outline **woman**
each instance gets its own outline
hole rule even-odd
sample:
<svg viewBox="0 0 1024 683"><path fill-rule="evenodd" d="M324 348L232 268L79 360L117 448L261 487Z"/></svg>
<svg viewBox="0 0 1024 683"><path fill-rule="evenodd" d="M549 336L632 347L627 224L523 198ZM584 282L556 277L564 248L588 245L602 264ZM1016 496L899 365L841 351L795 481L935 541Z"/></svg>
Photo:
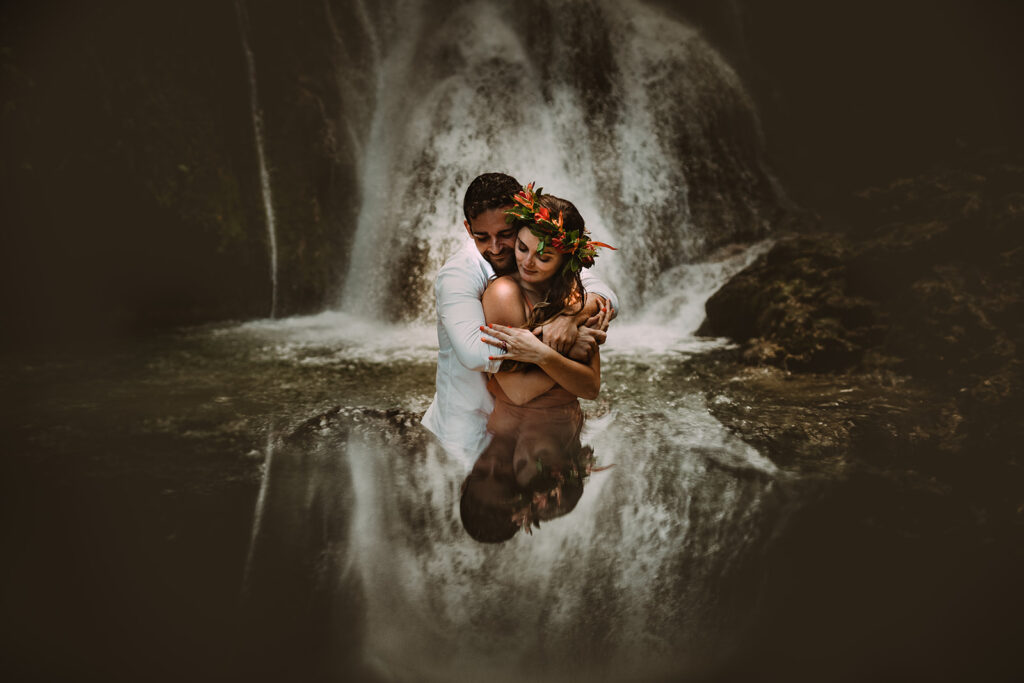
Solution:
<svg viewBox="0 0 1024 683"><path fill-rule="evenodd" d="M567 200L534 192L532 183L515 196L515 207L506 212L508 221L519 228L515 246L517 272L493 280L483 294L483 306L488 328L482 330L495 338L483 341L506 350L501 371L491 376L487 384L496 404L487 426L494 439L468 478L463 490L462 519L468 533L478 540L503 541L519 530L569 512L579 499L584 479L591 469L593 449L582 449L578 440L583 420L578 398L596 398L600 387L600 356L596 351L586 364L570 360L542 342L531 330L561 315L579 314L586 296L579 272L593 265L597 248L609 245L591 241L578 210ZM599 317L598 328L606 329L611 315L606 309ZM504 497L487 494L488 487L503 491ZM509 498L510 487L518 487L519 496Z"/></svg>
<svg viewBox="0 0 1024 683"><path fill-rule="evenodd" d="M610 246L590 240L582 217L574 205L563 199L534 192L532 183L515 196L515 206L506 212L509 223L519 228L515 248L517 272L493 280L483 294L483 305L487 327L483 331L495 339L483 339L486 343L505 349L502 371L493 375L488 385L497 400L517 406L541 407L575 403L576 397L594 399L600 389L600 357L597 351L586 364L571 360L541 342L530 330L560 315L580 313L585 295L579 271L593 266L597 248ZM606 329L611 314L606 310L601 312L600 327ZM520 361L510 367L509 361ZM540 398L543 405L534 404Z"/></svg>

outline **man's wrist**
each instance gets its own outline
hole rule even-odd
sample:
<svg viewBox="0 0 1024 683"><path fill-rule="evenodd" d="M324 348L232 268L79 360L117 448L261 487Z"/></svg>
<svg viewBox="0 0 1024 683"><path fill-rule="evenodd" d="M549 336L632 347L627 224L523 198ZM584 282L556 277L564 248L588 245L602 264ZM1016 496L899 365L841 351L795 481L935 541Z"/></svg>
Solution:
<svg viewBox="0 0 1024 683"><path fill-rule="evenodd" d="M601 307L598 300L594 304L590 305L585 304L581 310L572 317L576 327L584 326L585 322L599 311Z"/></svg>
<svg viewBox="0 0 1024 683"><path fill-rule="evenodd" d="M549 366L555 359L561 355L559 352L550 347L545 345L542 357L538 361L537 365L541 367Z"/></svg>

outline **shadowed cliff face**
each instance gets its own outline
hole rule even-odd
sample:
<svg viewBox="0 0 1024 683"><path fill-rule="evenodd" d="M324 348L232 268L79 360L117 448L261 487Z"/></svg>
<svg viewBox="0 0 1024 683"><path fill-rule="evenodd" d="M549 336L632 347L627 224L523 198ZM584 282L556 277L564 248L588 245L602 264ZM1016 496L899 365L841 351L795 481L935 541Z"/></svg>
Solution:
<svg viewBox="0 0 1024 683"><path fill-rule="evenodd" d="M803 205L840 212L848 207L851 190L889 182L893 178L916 174L936 162L962 161L963 147L1007 146L1019 149L1024 139L1024 93L1012 85L1024 64L1024 51L1017 37L1024 10L1018 3L989 0L979 2L910 0L898 3L870 0L854 3L821 3L810 0L784 0L768 3L745 0L715 3L687 0L661 0L657 3L689 18L740 74L755 97L765 128L772 165L792 197Z"/></svg>
<svg viewBox="0 0 1024 683"><path fill-rule="evenodd" d="M41 339L59 333L87 337L203 320L269 316L271 283L267 236L258 176L249 87L238 18L232 3L187 2L181 3L17 3L5 3L2 36L2 203L9 240L3 292L16 321L14 338ZM280 238L281 311L289 314L319 310L328 294L337 288L346 255L338 224L350 220L354 207L342 200L352 185L350 147L339 141L335 125L339 104L333 68L336 48L319 6L284 18L259 5L252 7L249 39L255 53L267 139Z"/></svg>

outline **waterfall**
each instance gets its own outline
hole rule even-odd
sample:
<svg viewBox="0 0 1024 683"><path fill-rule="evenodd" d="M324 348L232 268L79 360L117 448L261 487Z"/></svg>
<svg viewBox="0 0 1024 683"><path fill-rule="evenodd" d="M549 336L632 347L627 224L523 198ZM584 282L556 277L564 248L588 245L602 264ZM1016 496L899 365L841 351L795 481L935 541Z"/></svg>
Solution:
<svg viewBox="0 0 1024 683"><path fill-rule="evenodd" d="M296 363L337 365L346 402L283 437L267 471L250 553L247 596L264 609L268 644L295 631L324 645L324 669L376 681L661 680L703 676L725 662L759 606L757 563L789 509L786 476L711 416L703 393L680 373L679 356L700 320L705 298L758 252L744 247L767 235L782 196L763 163L758 115L736 74L694 28L636 0L437 0L324 3L339 62L337 81L357 166L359 215L351 228L350 263L337 312L306 320L262 321L246 327L275 341L260 346ZM433 277L445 259L462 243L461 199L472 178L486 171L505 171L576 203L595 238L620 247L598 263L626 310L604 349L602 397L586 413L604 413L584 435L601 463L617 467L592 477L576 510L498 548L476 543L461 528L457 508L465 466L447 457L417 421L432 393ZM386 395L380 406L360 406L364 389ZM304 329L297 341L281 342L291 327Z"/></svg>
<svg viewBox="0 0 1024 683"><path fill-rule="evenodd" d="M249 23L243 0L236 0L235 4L241 36L241 40L246 61L249 84L251 112L259 169L261 193L267 230L270 261L270 274L272 287L270 317L276 318L278 295L278 259L276 230L270 176L264 146L263 116L259 104L254 56L249 41Z"/></svg>
<svg viewBox="0 0 1024 683"><path fill-rule="evenodd" d="M641 2L594 1L505 3L492 0L422 4L394 0L378 9L372 34L377 88L359 171L361 205L341 305L344 311L370 317L421 322L433 318L432 277L462 237L461 200L468 183L482 171L506 171L525 183L535 179L547 191L574 201L595 238L622 247L601 263L602 276L616 286L625 307L635 311L652 302L664 288L663 276L676 268L705 259L717 246L764 237L779 202L779 189L763 167L761 130L754 107L735 72L694 29Z"/></svg>

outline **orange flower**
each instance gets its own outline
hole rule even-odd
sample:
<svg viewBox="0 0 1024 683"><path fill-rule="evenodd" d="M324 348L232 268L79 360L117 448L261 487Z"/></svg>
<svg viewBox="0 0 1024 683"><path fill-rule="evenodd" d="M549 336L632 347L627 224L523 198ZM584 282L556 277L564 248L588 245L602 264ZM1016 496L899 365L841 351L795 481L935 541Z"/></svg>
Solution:
<svg viewBox="0 0 1024 683"><path fill-rule="evenodd" d="M550 221L550 213L548 209L544 207L540 207L534 215L534 220L538 222L542 220L546 221Z"/></svg>
<svg viewBox="0 0 1024 683"><path fill-rule="evenodd" d="M534 205L535 193L533 192L534 182L533 181L513 197L514 201L520 204L528 209L533 210Z"/></svg>

